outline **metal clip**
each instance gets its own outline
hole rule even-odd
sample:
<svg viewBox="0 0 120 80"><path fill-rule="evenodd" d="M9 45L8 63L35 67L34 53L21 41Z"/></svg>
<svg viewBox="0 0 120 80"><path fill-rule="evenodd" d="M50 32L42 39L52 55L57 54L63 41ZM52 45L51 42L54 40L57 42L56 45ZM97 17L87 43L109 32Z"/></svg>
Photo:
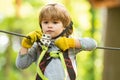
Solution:
<svg viewBox="0 0 120 80"><path fill-rule="evenodd" d="M51 36L48 34L43 34L41 40L40 38L41 43L47 47L50 45L51 41Z"/></svg>

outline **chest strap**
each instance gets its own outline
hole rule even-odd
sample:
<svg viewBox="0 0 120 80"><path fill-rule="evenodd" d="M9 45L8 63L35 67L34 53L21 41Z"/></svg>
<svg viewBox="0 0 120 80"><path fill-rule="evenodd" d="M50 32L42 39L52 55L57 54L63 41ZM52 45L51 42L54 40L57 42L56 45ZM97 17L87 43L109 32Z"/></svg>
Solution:
<svg viewBox="0 0 120 80"><path fill-rule="evenodd" d="M37 66L37 73L38 75L36 76L40 75L39 76L42 78L40 79L37 77L36 80L40 80L43 79L41 80L48 80L44 75L41 70L39 66L39 64L43 58L48 49L48 47L44 46L42 46L42 50L43 50L40 55L38 59Z"/></svg>
<svg viewBox="0 0 120 80"><path fill-rule="evenodd" d="M43 74L46 67L53 57L54 58L60 58L61 62L65 72L65 76L64 80L66 80L69 73L70 80L75 80L76 76L70 59L68 56L68 52L67 54L68 50L67 52L63 54L62 52L58 51L52 51L49 53L49 57L47 53L47 57L45 54L47 52L48 48L44 46L42 48L43 51L42 51L38 60L37 67L37 73L36 80L49 80L43 75L45 74ZM46 59L49 58L48 60ZM47 61L47 65L46 63Z"/></svg>
<svg viewBox="0 0 120 80"><path fill-rule="evenodd" d="M75 80L76 78L76 74L73 67L71 60L68 54L68 50L67 49L63 55L65 60L65 65L66 63L68 73L70 78L70 80Z"/></svg>
<svg viewBox="0 0 120 80"><path fill-rule="evenodd" d="M50 52L50 57L56 58L60 58L63 68L64 68L65 76L64 80L66 80L68 75L67 70L67 69L64 58L63 53L59 51L54 51Z"/></svg>

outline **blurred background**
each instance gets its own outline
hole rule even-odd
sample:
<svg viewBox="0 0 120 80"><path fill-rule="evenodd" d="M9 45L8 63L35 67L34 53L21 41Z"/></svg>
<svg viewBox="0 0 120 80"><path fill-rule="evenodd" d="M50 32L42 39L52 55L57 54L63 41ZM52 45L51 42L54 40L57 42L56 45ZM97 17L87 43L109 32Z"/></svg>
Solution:
<svg viewBox="0 0 120 80"><path fill-rule="evenodd" d="M3 30L17 33L25 35L30 32L37 29L41 29L39 27L38 18L40 10L45 4L53 2L58 2L64 4L70 13L74 24L74 32L72 36L75 37L90 37L94 38L97 42L98 46L115 47L120 47L120 36L119 38L120 30L120 0L0 0L0 30ZM90 51L83 51L77 54L76 58L77 60L77 69L78 73L77 80L120 80L120 51L118 50L111 50L95 49L95 50L88 52ZM36 72L36 64L33 63L30 67L24 70L20 70L16 67L15 63L17 55L19 51L21 44L22 37L20 37L0 32L0 80L34 80Z"/></svg>

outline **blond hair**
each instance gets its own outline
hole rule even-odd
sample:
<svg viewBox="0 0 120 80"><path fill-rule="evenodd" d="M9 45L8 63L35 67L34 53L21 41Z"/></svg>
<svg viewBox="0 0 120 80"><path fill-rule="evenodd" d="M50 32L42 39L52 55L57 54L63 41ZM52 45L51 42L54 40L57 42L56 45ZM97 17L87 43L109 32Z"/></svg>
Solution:
<svg viewBox="0 0 120 80"><path fill-rule="evenodd" d="M71 22L71 19L69 14L65 7L63 5L56 3L52 3L54 4L48 4L42 8L42 9L39 15L39 23L41 27L41 21L44 19L48 19L53 20L56 19L54 20L59 20L63 23L63 27L65 27L65 28L69 26ZM66 35L68 35L72 33L72 31L71 30L67 30L69 31L69 34Z"/></svg>

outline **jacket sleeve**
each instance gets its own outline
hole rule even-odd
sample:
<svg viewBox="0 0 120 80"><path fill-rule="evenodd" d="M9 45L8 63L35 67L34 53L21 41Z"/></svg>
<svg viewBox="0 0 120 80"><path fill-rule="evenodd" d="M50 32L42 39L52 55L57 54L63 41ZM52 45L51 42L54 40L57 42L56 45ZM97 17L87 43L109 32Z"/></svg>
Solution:
<svg viewBox="0 0 120 80"><path fill-rule="evenodd" d="M37 57L37 45L33 45L33 47L31 47L28 51L28 53L24 55L20 55L20 52L18 55L16 59L16 64L17 68L22 69L24 69L28 67L34 62L36 61Z"/></svg>
<svg viewBox="0 0 120 80"><path fill-rule="evenodd" d="M97 46L97 44L95 40L91 38L80 38L79 40L82 48L80 49L83 50L90 51L96 48Z"/></svg>

